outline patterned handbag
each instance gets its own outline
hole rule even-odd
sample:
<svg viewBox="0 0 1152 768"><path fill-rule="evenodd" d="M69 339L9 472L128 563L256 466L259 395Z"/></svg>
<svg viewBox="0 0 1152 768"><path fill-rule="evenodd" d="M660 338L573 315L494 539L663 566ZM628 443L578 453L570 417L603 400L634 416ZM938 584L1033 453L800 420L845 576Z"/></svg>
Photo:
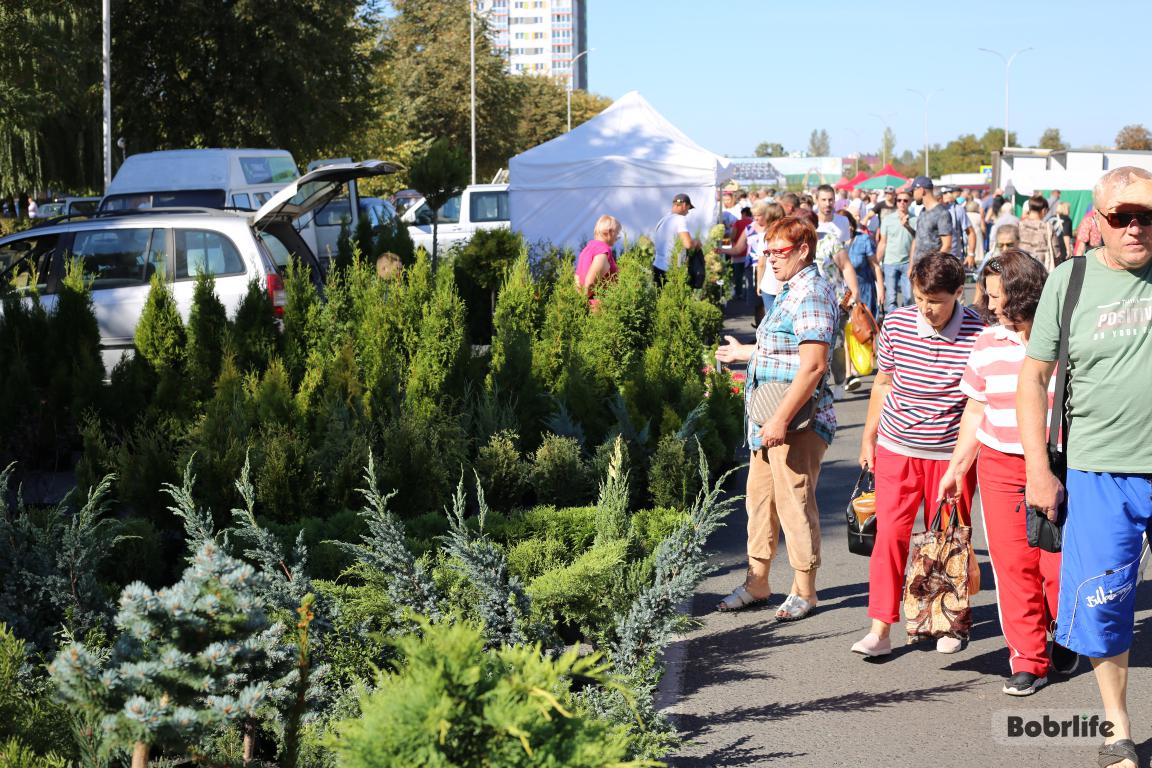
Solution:
<svg viewBox="0 0 1152 768"><path fill-rule="evenodd" d="M972 624L970 598L979 588L979 570L971 544L972 527L961 525L959 511L954 502L941 501L927 530L912 535L910 560L906 578L903 604L908 642L913 643L921 639L948 636L963 639L968 637ZM942 526L942 516L946 507L951 507L948 526Z"/></svg>

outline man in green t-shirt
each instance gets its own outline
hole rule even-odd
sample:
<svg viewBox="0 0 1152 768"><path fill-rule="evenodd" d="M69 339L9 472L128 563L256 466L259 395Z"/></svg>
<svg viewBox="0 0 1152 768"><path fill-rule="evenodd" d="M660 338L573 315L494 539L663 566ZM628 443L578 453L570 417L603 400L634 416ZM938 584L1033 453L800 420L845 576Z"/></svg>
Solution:
<svg viewBox="0 0 1152 768"><path fill-rule="evenodd" d="M1100 751L1100 765L1138 768L1126 703L1128 663L1134 623L1135 594L1144 534L1152 532L1152 400L1147 395L1152 376L1152 173L1135 167L1120 167L1105 174L1094 188L1093 203L1104 246L1085 253L1083 286L1070 321L1068 357L1067 504L1060 583L1060 596L1053 642L1091 658L1107 719L1114 727ZM1047 387L1058 357L1060 321L1074 258L1054 269L1044 288L1035 318L1019 380L1017 411L1027 470L1026 502L1055 520L1065 489L1050 470L1046 453Z"/></svg>

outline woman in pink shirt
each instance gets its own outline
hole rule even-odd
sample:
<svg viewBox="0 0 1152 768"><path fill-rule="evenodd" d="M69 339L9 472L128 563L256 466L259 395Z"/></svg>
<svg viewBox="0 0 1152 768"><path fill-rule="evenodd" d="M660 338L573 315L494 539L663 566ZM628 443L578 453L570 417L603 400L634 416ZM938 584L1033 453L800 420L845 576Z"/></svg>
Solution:
<svg viewBox="0 0 1152 768"><path fill-rule="evenodd" d="M588 242L577 258L575 269L575 279L577 287L592 301L596 284L602 280L612 279L619 270L612 251L612 247L619 235L620 227L618 220L611 216L605 215L598 219L595 226L593 239Z"/></svg>
<svg viewBox="0 0 1152 768"><path fill-rule="evenodd" d="M959 481L976 461L990 559L994 571L1001 626L1010 652L1010 674L1002 689L1007 695L1028 696L1047 684L1050 670L1070 675L1079 660L1075 653L1056 644L1047 648L1048 630L1054 623L1057 612L1061 555L1028 546L1023 492L1026 484L1025 462L1016 417L1016 391L1027 342L1048 270L1020 249L1006 249L986 263L979 278L984 293L979 305L987 320L998 324L985 329L976 340L959 387L968 398L955 448L939 488L939 499L958 495ZM1054 376L1049 391L1049 409L1052 399Z"/></svg>

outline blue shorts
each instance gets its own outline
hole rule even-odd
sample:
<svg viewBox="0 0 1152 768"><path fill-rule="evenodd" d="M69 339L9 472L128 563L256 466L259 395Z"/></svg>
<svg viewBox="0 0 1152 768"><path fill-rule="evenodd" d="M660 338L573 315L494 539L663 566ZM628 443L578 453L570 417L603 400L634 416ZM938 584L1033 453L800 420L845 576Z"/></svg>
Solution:
<svg viewBox="0 0 1152 768"><path fill-rule="evenodd" d="M1133 636L1136 590L1142 546L1142 536L1152 528L1152 475L1084 472L1069 469L1067 483L1069 504L1064 533L1057 626L1054 639L1062 645L1090 658L1111 657L1129 650Z"/></svg>

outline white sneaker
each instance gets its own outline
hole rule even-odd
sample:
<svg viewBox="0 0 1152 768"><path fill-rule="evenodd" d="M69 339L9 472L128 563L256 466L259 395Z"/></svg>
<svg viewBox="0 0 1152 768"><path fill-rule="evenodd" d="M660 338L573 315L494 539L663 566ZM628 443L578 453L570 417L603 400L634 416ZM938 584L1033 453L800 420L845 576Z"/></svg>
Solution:
<svg viewBox="0 0 1152 768"><path fill-rule="evenodd" d="M947 636L943 636L937 639L936 648L937 652L944 654L952 654L960 651L963 645L963 641L957 638Z"/></svg>
<svg viewBox="0 0 1152 768"><path fill-rule="evenodd" d="M834 401L839 401L843 400L845 395L843 385L835 384L831 386L831 390Z"/></svg>
<svg viewBox="0 0 1152 768"><path fill-rule="evenodd" d="M848 392L856 392L860 387L862 382L860 378L854 376L848 378L844 386L845 390Z"/></svg>

